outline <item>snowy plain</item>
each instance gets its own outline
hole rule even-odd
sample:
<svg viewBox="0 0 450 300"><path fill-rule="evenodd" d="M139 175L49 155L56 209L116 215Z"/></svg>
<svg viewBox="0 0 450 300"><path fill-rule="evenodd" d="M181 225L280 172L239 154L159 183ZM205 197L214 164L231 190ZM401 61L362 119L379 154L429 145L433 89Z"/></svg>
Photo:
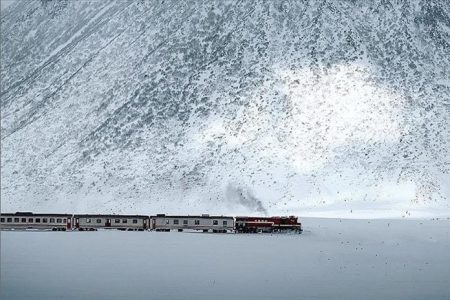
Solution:
<svg viewBox="0 0 450 300"><path fill-rule="evenodd" d="M362 220L303 218L304 231L302 235L170 233L101 231L95 232L1 232L1 299L256 299L450 299L450 222L449 218L420 220Z"/></svg>

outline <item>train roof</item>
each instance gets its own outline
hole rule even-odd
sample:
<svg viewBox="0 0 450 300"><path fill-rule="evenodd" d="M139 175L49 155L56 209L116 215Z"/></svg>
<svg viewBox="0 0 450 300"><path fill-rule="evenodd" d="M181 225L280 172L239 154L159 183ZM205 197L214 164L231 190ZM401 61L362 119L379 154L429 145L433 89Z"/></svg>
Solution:
<svg viewBox="0 0 450 300"><path fill-rule="evenodd" d="M72 215L73 214L55 213L41 213L23 212L17 212L15 213L1 213L1 216L5 216L22 217L47 217L45 216L52 217L59 217L57 216L64 217L71 217Z"/></svg>
<svg viewBox="0 0 450 300"><path fill-rule="evenodd" d="M237 216L234 218L239 219L273 219L284 219L295 218L299 218L295 216Z"/></svg>
<svg viewBox="0 0 450 300"><path fill-rule="evenodd" d="M231 216L226 216L220 215L222 216L205 214L201 215L172 215L159 214L151 216L152 218L156 217L175 218L189 218L208 219L214 219L223 218L231 219L235 218Z"/></svg>
<svg viewBox="0 0 450 300"><path fill-rule="evenodd" d="M75 214L72 216L79 218L79 217L96 218L149 218L149 216L147 215L130 215L112 214Z"/></svg>

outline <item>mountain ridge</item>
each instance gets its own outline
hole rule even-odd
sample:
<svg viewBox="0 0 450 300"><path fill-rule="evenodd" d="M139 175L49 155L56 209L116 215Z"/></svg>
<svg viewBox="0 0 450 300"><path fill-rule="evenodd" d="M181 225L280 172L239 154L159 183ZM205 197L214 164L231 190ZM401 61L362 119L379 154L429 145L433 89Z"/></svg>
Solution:
<svg viewBox="0 0 450 300"><path fill-rule="evenodd" d="M450 65L450 7L445 1L414 1L400 4L392 1L376 1L370 5L346 1L267 2L257 1L90 1L20 1L2 11L1 31L2 125L2 208L15 210L65 208L92 211L103 209L126 211L141 209L176 211L188 209L193 211L212 210L219 212L292 213L327 209L336 206L346 210L358 207L394 209L400 211L427 208L450 212L450 153L450 81L448 77Z"/></svg>

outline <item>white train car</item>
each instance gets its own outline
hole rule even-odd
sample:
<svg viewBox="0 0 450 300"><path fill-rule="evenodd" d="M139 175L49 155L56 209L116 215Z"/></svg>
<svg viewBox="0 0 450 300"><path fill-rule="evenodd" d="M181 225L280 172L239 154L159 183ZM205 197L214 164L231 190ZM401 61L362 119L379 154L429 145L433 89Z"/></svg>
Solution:
<svg viewBox="0 0 450 300"><path fill-rule="evenodd" d="M9 230L13 229L22 230L32 229L43 230L64 231L72 229L72 214L48 214L42 213L20 212L14 213L2 213L0 217L0 228Z"/></svg>
<svg viewBox="0 0 450 300"><path fill-rule="evenodd" d="M187 230L209 232L223 233L228 232L234 232L234 218L230 216L211 216L207 214L204 214L200 216L179 216L171 216L163 214L158 214L158 215L150 217L151 223L151 229L158 231L183 231Z"/></svg>
<svg viewBox="0 0 450 300"><path fill-rule="evenodd" d="M74 220L74 226L76 230L83 231L90 231L100 229L112 229L134 231L141 231L149 229L150 220L149 216L137 215L111 215L89 214L77 214L73 216Z"/></svg>

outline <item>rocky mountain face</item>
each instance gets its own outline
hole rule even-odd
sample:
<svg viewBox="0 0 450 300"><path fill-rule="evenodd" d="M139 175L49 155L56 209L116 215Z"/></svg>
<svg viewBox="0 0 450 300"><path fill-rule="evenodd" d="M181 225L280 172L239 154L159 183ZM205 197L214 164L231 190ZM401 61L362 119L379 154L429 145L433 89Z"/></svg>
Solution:
<svg viewBox="0 0 450 300"><path fill-rule="evenodd" d="M37 0L16 2L1 12L1 95L2 107L1 134L1 197L2 210L113 212L258 213L283 214L322 210L360 211L374 209L403 211L418 208L450 211L450 1L288 1L137 1L99 1Z"/></svg>

